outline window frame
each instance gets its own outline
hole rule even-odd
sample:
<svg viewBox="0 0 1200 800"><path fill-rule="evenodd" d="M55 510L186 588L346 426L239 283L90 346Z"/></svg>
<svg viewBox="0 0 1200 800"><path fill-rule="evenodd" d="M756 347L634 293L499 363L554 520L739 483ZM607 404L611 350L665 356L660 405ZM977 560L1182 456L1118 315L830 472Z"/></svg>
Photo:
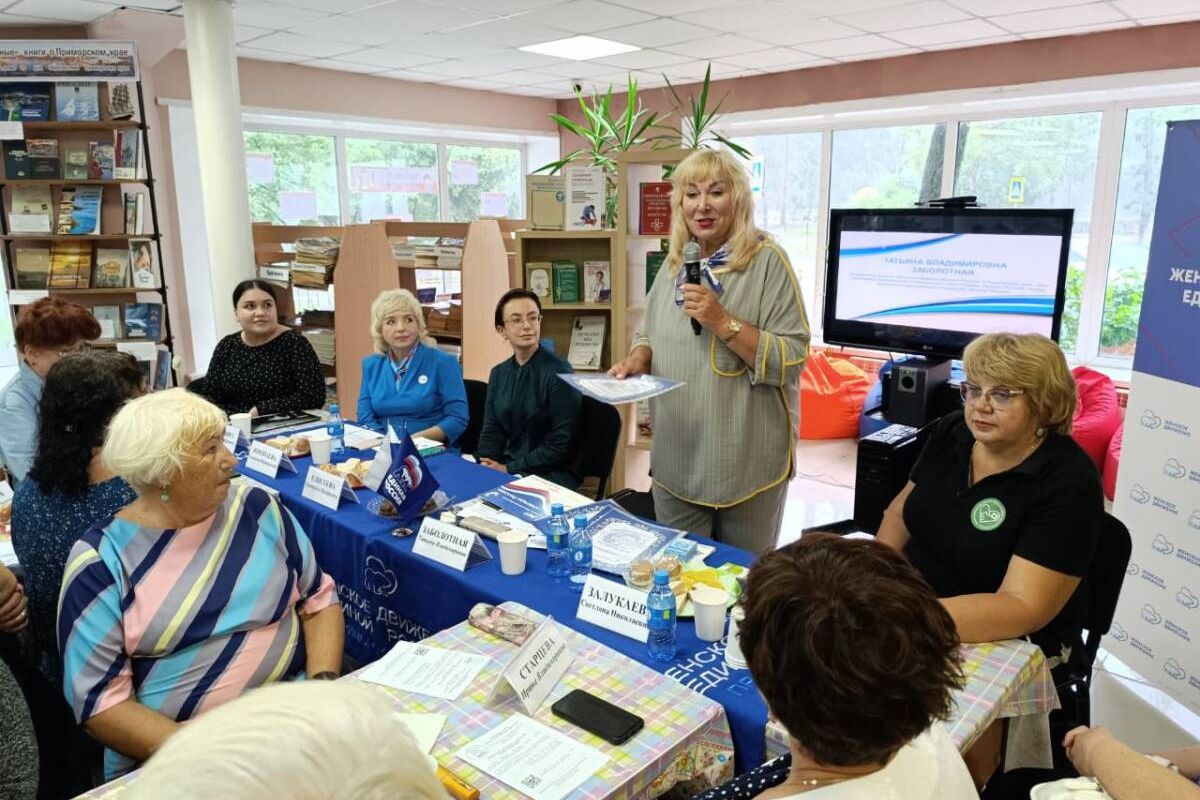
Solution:
<svg viewBox="0 0 1200 800"><path fill-rule="evenodd" d="M822 135L817 253L827 252L832 145L833 134L838 131L944 123L947 127L942 176L942 197L953 194L960 123L993 121L1023 117L1099 112L1101 118L1088 245L1076 351L1069 359L1127 381L1132 368L1131 360L1099 353L1127 119L1129 110L1200 103L1200 70L1188 69L1156 75L1111 76L1008 87L993 87L854 101L788 109L775 109L729 114L722 122L722 133L737 142L740 137L816 133ZM823 344L820 312L825 301L825 265L818 263L815 267L813 343Z"/></svg>

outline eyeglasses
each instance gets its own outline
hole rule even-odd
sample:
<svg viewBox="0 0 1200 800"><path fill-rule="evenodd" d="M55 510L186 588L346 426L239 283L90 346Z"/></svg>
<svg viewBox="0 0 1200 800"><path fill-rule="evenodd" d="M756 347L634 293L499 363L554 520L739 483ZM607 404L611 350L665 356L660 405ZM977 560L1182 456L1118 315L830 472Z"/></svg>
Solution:
<svg viewBox="0 0 1200 800"><path fill-rule="evenodd" d="M536 325L544 318L540 313L536 313L523 316L515 315L505 318L505 324L515 327L519 327L523 324Z"/></svg>
<svg viewBox="0 0 1200 800"><path fill-rule="evenodd" d="M960 385L960 393L964 403L976 403L982 398L986 398L990 405L1000 409L1007 408L1012 402L1014 397L1025 394L1027 390L1004 387L994 387L986 390L976 384L964 381Z"/></svg>

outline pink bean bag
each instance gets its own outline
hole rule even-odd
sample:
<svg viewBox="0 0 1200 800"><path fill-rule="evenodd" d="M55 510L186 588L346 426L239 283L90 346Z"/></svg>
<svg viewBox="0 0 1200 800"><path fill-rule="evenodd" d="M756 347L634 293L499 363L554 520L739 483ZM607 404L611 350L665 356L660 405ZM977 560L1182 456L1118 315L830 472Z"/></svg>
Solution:
<svg viewBox="0 0 1200 800"><path fill-rule="evenodd" d="M1102 472L1102 484L1105 497L1110 500L1114 499L1117 477L1123 442L1123 424L1116 431L1111 438L1106 451L1106 455Z"/></svg>
<svg viewBox="0 0 1200 800"><path fill-rule="evenodd" d="M1091 458L1099 471L1103 468L1109 442L1121 423L1120 407L1114 383L1107 375L1080 365L1072 371L1077 385L1077 404L1073 421L1072 436Z"/></svg>

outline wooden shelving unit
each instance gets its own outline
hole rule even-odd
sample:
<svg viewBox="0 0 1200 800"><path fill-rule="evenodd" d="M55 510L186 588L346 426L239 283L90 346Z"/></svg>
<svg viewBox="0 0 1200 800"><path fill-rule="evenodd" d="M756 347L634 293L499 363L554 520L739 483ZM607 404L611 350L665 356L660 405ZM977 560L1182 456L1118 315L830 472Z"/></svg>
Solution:
<svg viewBox="0 0 1200 800"><path fill-rule="evenodd" d="M141 81L133 81L130 86L135 89L134 117L130 119L87 121L26 121L21 124L24 138L50 138L58 141L60 169L64 166L67 150L85 148L93 141L110 142L117 130L137 130L139 139L140 177L135 179L4 179L0 184L0 239L3 245L7 285L11 291L38 292L67 296L86 306L142 301L152 295L158 295L153 301L162 304L162 344L173 353L173 338L165 275L153 169L150 153L146 108ZM67 242L92 244L125 243L134 238L154 240L158 289L143 289L131 287L97 289L23 288L18 286L15 263L15 251L20 248L44 248L52 250L55 244ZM105 186L99 211L100 233L93 235L65 235L50 233L12 233L9 228L13 189L19 187L46 187L50 189L52 230L57 221L63 187L72 186ZM125 233L124 197L128 193L145 194L145 233ZM99 106L102 114L107 114L110 84L100 78L97 82ZM96 343L102 346L114 346L118 343L148 341L144 339L120 339ZM38 81L28 78L0 78L0 83ZM177 381L172 365L172 384ZM15 315L15 306L8 310Z"/></svg>
<svg viewBox="0 0 1200 800"><path fill-rule="evenodd" d="M459 338L442 331L430 331L436 337L461 342L463 378L487 381L491 368L511 354L507 344L494 332L493 309L500 296L512 286L511 277L514 247L512 232L525 226L524 220L486 219L464 223L378 221L345 227L334 279L340 325L335 326L338 397L342 407L352 413L356 409L361 378L361 359L372 352L369 309L379 292L401 287L416 292L415 268L398 266L392 251L392 237L452 237L465 239L461 270L462 281L463 330Z"/></svg>

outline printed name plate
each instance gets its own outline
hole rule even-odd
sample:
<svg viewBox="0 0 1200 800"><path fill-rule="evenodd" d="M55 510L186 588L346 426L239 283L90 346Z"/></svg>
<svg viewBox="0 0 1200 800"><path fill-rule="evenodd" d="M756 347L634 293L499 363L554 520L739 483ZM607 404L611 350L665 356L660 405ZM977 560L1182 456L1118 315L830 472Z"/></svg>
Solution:
<svg viewBox="0 0 1200 800"><path fill-rule="evenodd" d="M359 502L357 495L349 486L344 476L332 474L324 471L315 465L309 467L301 496L320 504L334 511L338 510L339 502L343 498L355 503Z"/></svg>
<svg viewBox="0 0 1200 800"><path fill-rule="evenodd" d="M647 605L647 592L591 574L585 582L576 615L580 619L644 643L648 640Z"/></svg>
<svg viewBox="0 0 1200 800"><path fill-rule="evenodd" d="M414 544L413 552L460 571L493 558L491 553L475 532L464 529L452 524L441 522L427 516L423 521Z"/></svg>
<svg viewBox="0 0 1200 800"><path fill-rule="evenodd" d="M281 467L293 473L297 472L295 466L283 451L277 448L267 445L260 441L254 441L250 445L246 462L246 467L259 472L271 478L275 478Z"/></svg>

